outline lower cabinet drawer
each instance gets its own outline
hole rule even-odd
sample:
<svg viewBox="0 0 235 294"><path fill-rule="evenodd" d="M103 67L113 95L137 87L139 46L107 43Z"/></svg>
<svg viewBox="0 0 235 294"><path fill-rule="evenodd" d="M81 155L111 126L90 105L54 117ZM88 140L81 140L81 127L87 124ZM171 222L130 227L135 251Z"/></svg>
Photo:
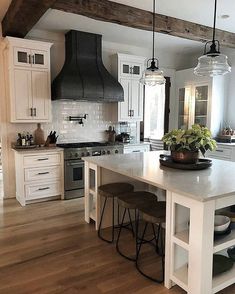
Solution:
<svg viewBox="0 0 235 294"><path fill-rule="evenodd" d="M56 182L41 184L33 184L25 185L25 194L26 200L31 200L49 197L59 195L61 194L61 182L59 181L54 181Z"/></svg>
<svg viewBox="0 0 235 294"><path fill-rule="evenodd" d="M47 179L54 180L59 179L61 176L61 166L52 166L52 167L34 168L28 168L24 170L24 176L26 183L27 181L42 180L49 180Z"/></svg>
<svg viewBox="0 0 235 294"><path fill-rule="evenodd" d="M132 148L128 147L130 148L126 147L124 147L124 154L131 153L146 152L150 151L149 150L149 147L145 147L141 146L140 147L136 146L135 148L131 147Z"/></svg>
<svg viewBox="0 0 235 294"><path fill-rule="evenodd" d="M25 155L23 159L23 163L25 167L36 167L52 165L57 165L61 164L61 153L57 152L59 153L52 153L48 154L44 153L37 155Z"/></svg>
<svg viewBox="0 0 235 294"><path fill-rule="evenodd" d="M208 153L207 156L210 157L214 158L223 159L231 160L232 156L232 150L231 148L227 148L218 146L214 151Z"/></svg>

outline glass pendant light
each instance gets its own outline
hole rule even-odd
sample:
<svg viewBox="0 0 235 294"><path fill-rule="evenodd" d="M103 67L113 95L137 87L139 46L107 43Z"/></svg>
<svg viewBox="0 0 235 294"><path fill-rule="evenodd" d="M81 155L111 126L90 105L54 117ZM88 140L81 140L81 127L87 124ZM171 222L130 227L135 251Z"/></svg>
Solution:
<svg viewBox="0 0 235 294"><path fill-rule="evenodd" d="M231 68L228 63L227 59L228 59L226 55L220 53L220 44L218 40L215 40L215 34L216 16L217 4L217 0L215 0L214 17L213 33L213 37L212 41L210 41L206 42L204 50L204 55L198 58L198 64L196 68L194 68L194 71L195 75L202 76L209 76L224 75L227 73L231 72ZM209 51L207 53L207 45L211 43ZM218 50L217 48L218 45Z"/></svg>
<svg viewBox="0 0 235 294"><path fill-rule="evenodd" d="M159 63L158 59L154 57L155 41L155 0L153 0L153 22L152 20L153 26L153 48L152 58L147 61L147 69L144 71L140 80L140 84L141 83L145 85L152 86L161 85L166 83L166 81L163 74L163 71L159 70ZM149 65L150 62L150 66Z"/></svg>

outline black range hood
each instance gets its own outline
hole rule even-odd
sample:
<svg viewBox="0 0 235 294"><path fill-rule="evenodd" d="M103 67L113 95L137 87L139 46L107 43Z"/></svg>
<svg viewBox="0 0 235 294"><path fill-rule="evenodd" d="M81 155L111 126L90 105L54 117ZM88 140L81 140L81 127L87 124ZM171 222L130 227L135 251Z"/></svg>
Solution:
<svg viewBox="0 0 235 294"><path fill-rule="evenodd" d="M95 34L71 30L65 35L66 43L66 52L64 65L61 71L52 84L52 100L68 99L85 101L102 102L113 102L124 101L124 94L123 89L119 82L107 71L103 64L101 55L102 53L102 36Z"/></svg>

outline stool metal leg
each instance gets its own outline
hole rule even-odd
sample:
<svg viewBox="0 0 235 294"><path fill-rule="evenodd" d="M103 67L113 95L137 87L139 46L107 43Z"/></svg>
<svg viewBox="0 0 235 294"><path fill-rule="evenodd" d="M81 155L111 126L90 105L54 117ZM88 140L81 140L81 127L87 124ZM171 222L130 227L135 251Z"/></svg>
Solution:
<svg viewBox="0 0 235 294"><path fill-rule="evenodd" d="M119 230L117 239L116 244L116 249L119 254L123 257L131 261L135 261L135 258L130 258L132 257L127 256L120 251L119 244L121 232L123 228L125 228L124 224L125 214L126 216L126 211L128 210L129 218L131 223L131 219L129 209L127 209L125 207L123 214ZM132 231L134 235L134 231L132 226Z"/></svg>
<svg viewBox="0 0 235 294"><path fill-rule="evenodd" d="M114 197L112 200L112 236L111 240L106 239L103 237L102 237L101 233L101 229L104 213L107 202L107 197L105 197L105 199L102 210L101 215L98 231L98 237L102 240L108 243L113 243L114 239Z"/></svg>
<svg viewBox="0 0 235 294"><path fill-rule="evenodd" d="M157 279L150 276L146 274L140 269L138 261L139 261L139 257L142 245L144 243L144 239L148 224L148 222L146 222L142 236L140 239L138 251L137 250L136 262L135 264L137 269L140 273L141 274L145 277L153 281L158 283L162 283L164 280L164 264L163 257L162 255L161 261L162 263L163 279ZM157 237L156 236L155 230L153 226L154 232L154 237ZM157 238L155 238L155 239L156 245L158 241ZM154 249L157 250L157 249L158 248Z"/></svg>
<svg viewBox="0 0 235 294"><path fill-rule="evenodd" d="M135 236L135 234L134 229L132 223L132 221L130 213L130 209L126 209L128 210L128 214L131 228L133 236L134 238Z"/></svg>

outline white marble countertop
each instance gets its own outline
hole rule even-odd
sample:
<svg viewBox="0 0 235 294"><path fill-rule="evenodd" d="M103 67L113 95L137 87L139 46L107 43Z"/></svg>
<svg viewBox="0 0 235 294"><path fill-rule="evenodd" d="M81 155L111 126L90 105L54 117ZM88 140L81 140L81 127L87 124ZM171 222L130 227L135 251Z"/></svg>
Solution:
<svg viewBox="0 0 235 294"><path fill-rule="evenodd" d="M34 148L24 148L20 149L14 148L11 149L15 151L15 152L24 153L30 153L47 152L59 151L63 150L63 148L57 147L36 147Z"/></svg>
<svg viewBox="0 0 235 294"><path fill-rule="evenodd" d="M221 142L217 142L216 141L217 145L228 146L234 147L235 145L235 143L225 143Z"/></svg>
<svg viewBox="0 0 235 294"><path fill-rule="evenodd" d="M213 163L212 167L201 171L192 171L175 169L164 167L160 167L159 156L163 151L154 151L150 152L110 155L95 157L84 157L83 160L99 166L140 181L145 182L154 186L190 197L200 201L207 201L224 196L235 195L235 181L233 178L235 175L235 162L212 159Z"/></svg>

